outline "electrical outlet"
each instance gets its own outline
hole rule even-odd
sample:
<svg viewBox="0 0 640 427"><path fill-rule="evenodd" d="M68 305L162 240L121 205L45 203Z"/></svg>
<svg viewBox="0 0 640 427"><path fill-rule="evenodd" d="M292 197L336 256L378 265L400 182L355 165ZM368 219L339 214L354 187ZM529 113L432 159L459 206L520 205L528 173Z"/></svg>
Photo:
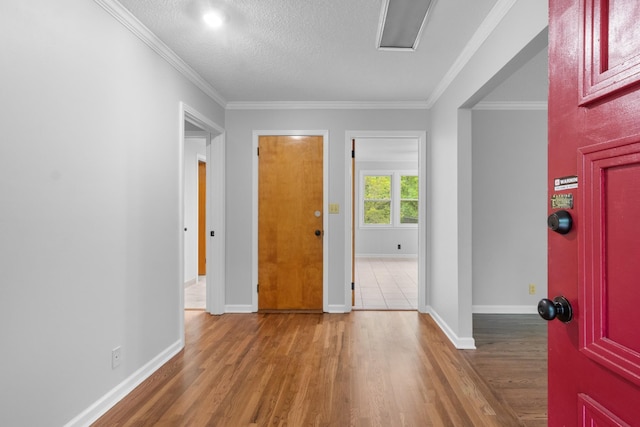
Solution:
<svg viewBox="0 0 640 427"><path fill-rule="evenodd" d="M401 244L398 244L397 247L398 250L401 250Z"/></svg>
<svg viewBox="0 0 640 427"><path fill-rule="evenodd" d="M120 345L112 350L112 369L114 369L120 365L122 357L121 349Z"/></svg>
<svg viewBox="0 0 640 427"><path fill-rule="evenodd" d="M531 295L535 295L536 293L536 285L534 284L529 284L529 294Z"/></svg>

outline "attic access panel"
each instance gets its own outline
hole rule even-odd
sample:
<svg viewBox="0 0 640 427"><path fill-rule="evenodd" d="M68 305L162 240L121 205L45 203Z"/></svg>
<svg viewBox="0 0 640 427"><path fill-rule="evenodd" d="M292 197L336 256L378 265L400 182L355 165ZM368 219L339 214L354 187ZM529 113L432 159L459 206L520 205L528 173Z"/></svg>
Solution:
<svg viewBox="0 0 640 427"><path fill-rule="evenodd" d="M378 33L378 48L382 50L408 50L412 51L416 49L429 11L435 0L384 0L381 15L380 25Z"/></svg>

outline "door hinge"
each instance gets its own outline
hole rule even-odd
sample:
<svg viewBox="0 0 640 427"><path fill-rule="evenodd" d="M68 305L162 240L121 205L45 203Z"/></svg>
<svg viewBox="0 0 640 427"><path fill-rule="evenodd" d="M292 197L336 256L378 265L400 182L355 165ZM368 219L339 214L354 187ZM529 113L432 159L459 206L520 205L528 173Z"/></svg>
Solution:
<svg viewBox="0 0 640 427"><path fill-rule="evenodd" d="M257 156L259 156L259 147L257 147Z"/></svg>
<svg viewBox="0 0 640 427"><path fill-rule="evenodd" d="M210 234L211 237L214 237L215 235L215 231L211 231Z"/></svg>
<svg viewBox="0 0 640 427"><path fill-rule="evenodd" d="M351 153L351 157L354 158L355 158L355 150L352 150Z"/></svg>
<svg viewBox="0 0 640 427"><path fill-rule="evenodd" d="M355 283L353 282L351 282L351 289L352 291L355 290Z"/></svg>
<svg viewBox="0 0 640 427"><path fill-rule="evenodd" d="M257 291L255 292L259 293L259 284L257 284Z"/></svg>

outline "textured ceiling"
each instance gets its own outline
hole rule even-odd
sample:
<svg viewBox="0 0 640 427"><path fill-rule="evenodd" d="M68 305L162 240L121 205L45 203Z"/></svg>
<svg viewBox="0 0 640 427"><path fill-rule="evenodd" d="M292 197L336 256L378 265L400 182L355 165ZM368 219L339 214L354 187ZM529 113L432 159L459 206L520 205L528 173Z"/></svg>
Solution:
<svg viewBox="0 0 640 427"><path fill-rule="evenodd" d="M376 49L376 40L382 6L382 0L134 0L119 0L123 5L229 102L327 101L376 102L426 101L450 68L497 0L438 0L432 8L416 52L380 51ZM227 25L222 30L212 30L203 23L202 15L209 5L223 8L228 17Z"/></svg>

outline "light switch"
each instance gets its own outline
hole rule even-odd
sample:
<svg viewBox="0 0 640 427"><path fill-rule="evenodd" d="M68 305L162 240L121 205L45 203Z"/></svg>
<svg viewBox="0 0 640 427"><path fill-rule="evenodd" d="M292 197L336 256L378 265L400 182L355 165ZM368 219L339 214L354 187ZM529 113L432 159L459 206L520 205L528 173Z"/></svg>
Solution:
<svg viewBox="0 0 640 427"><path fill-rule="evenodd" d="M332 214L339 214L340 210L339 204L335 203L330 203L329 206L329 213Z"/></svg>

